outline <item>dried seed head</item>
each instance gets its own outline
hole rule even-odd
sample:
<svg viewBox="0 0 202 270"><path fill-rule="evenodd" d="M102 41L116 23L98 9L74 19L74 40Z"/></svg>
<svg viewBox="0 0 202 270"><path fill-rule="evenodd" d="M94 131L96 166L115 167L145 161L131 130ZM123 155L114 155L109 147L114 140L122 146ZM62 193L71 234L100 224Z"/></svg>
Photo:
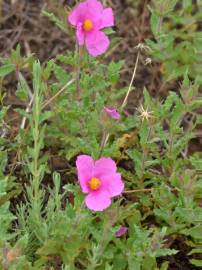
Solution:
<svg viewBox="0 0 202 270"><path fill-rule="evenodd" d="M148 108L144 109L144 106L143 108L142 103L139 108L136 110L140 113L139 117L142 118L142 122L145 118L148 122L149 120L150 119L154 117L153 115L153 111L148 111Z"/></svg>

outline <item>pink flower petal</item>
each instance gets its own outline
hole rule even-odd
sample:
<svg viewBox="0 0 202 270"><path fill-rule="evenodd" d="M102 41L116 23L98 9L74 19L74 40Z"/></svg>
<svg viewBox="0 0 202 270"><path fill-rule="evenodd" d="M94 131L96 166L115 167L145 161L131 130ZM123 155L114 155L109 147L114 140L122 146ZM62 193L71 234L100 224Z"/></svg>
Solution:
<svg viewBox="0 0 202 270"><path fill-rule="evenodd" d="M109 46L110 42L107 36L102 32L94 30L94 31L91 32L86 34L86 46L89 53L91 55L95 57L102 54L106 51Z"/></svg>
<svg viewBox="0 0 202 270"><path fill-rule="evenodd" d="M85 19L90 19L93 23L94 29L95 29L99 30L100 28L101 22L102 24L102 19L104 8L100 1L94 0L88 0L85 2L87 7L85 11Z"/></svg>
<svg viewBox="0 0 202 270"><path fill-rule="evenodd" d="M85 36L84 32L82 28L82 24L80 23L78 23L77 26L76 34L77 40L79 45L82 46L84 44L85 40Z"/></svg>
<svg viewBox="0 0 202 270"><path fill-rule="evenodd" d="M101 179L103 175L109 174L112 175L110 174L115 174L117 169L116 163L110 158L106 158L105 157L101 158L99 160L95 161L94 173L95 177L99 178L100 179Z"/></svg>
<svg viewBox="0 0 202 270"><path fill-rule="evenodd" d="M96 211L102 211L111 205L111 200L108 193L104 191L98 191L96 192L92 192L88 194L85 200L86 206L90 209Z"/></svg>
<svg viewBox="0 0 202 270"><path fill-rule="evenodd" d="M88 8L86 2L81 2L83 3L79 3L72 11L69 15L68 18L69 23L73 25L74 26L78 26L76 25L80 22L83 22L84 18L85 20L85 15L88 10Z"/></svg>
<svg viewBox="0 0 202 270"><path fill-rule="evenodd" d="M109 191L110 197L114 197L119 195L123 192L124 188L124 184L119 173L107 174L103 175L101 179L102 183L102 189Z"/></svg>
<svg viewBox="0 0 202 270"><path fill-rule="evenodd" d="M93 177L94 161L90 156L86 155L81 155L77 157L76 164L78 175L79 182L82 190L84 193L88 193L89 192L88 181Z"/></svg>
<svg viewBox="0 0 202 270"><path fill-rule="evenodd" d="M104 10L102 16L102 23L100 29L107 27L111 27L114 26L114 17L113 13L112 8L107 8L105 9Z"/></svg>

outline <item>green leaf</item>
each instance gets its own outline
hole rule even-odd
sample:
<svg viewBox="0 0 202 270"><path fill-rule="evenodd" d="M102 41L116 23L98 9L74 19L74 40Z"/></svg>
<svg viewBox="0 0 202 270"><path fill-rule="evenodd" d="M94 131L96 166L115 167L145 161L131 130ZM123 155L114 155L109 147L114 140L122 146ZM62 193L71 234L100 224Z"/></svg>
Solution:
<svg viewBox="0 0 202 270"><path fill-rule="evenodd" d="M142 177L142 173L143 173L142 169L143 163L142 165L143 159L142 153L135 149L132 150L130 150L129 149L128 154L132 159L134 162L135 169L138 176L140 178Z"/></svg>
<svg viewBox="0 0 202 270"><path fill-rule="evenodd" d="M13 64L7 64L0 67L0 77L3 77L7 75L13 71L15 70L15 65Z"/></svg>
<svg viewBox="0 0 202 270"><path fill-rule="evenodd" d="M192 259L190 260L191 264L192 264L198 267L202 267L202 260L196 259Z"/></svg>
<svg viewBox="0 0 202 270"><path fill-rule="evenodd" d="M202 255L202 247L200 248L194 248L191 250L192 251L187 254L190 255L197 253L201 253Z"/></svg>
<svg viewBox="0 0 202 270"><path fill-rule="evenodd" d="M107 35L110 35L116 33L112 28L107 28L102 31Z"/></svg>
<svg viewBox="0 0 202 270"><path fill-rule="evenodd" d="M46 12L48 11L43 10L42 13L44 16L48 17L50 21L54 23L59 29L68 34L68 30L66 24L57 17L52 13Z"/></svg>
<svg viewBox="0 0 202 270"><path fill-rule="evenodd" d="M56 77L60 84L61 83L63 85L65 85L70 79L70 74L67 73L63 68L58 65L54 64L53 67L53 71Z"/></svg>
<svg viewBox="0 0 202 270"><path fill-rule="evenodd" d="M169 262L165 261L167 262L163 262L160 268L160 270L167 270L169 266Z"/></svg>
<svg viewBox="0 0 202 270"><path fill-rule="evenodd" d="M143 93L144 97L144 104L146 107L147 109L151 104L151 97L146 88L144 87Z"/></svg>
<svg viewBox="0 0 202 270"><path fill-rule="evenodd" d="M109 64L108 69L108 71L109 81L114 84L115 83L117 82L120 76L120 70L122 67L124 63L124 61L115 62L113 61Z"/></svg>
<svg viewBox="0 0 202 270"><path fill-rule="evenodd" d="M198 226L194 226L193 228L188 229L184 229L182 232L186 235L190 235L190 236L198 241L200 240L201 242L202 238L202 232L201 234L202 230L202 225L196 225Z"/></svg>
<svg viewBox="0 0 202 270"><path fill-rule="evenodd" d="M38 61L36 61L33 66L33 85L34 93L38 95L38 94L41 89L41 69L40 62Z"/></svg>
<svg viewBox="0 0 202 270"><path fill-rule="evenodd" d="M152 9L151 12L152 10L151 21L151 28L152 32L156 38L158 38L160 34L160 25L161 21L160 17L156 12L156 11Z"/></svg>
<svg viewBox="0 0 202 270"><path fill-rule="evenodd" d="M29 87L26 81L22 75L20 73L19 78L20 78L17 91L16 90L16 94L21 100L26 101L28 98L28 94L30 90L29 91Z"/></svg>
<svg viewBox="0 0 202 270"><path fill-rule="evenodd" d="M146 256L143 261L142 266L142 268L140 269L144 270L153 269L156 264L156 260L155 258L150 256Z"/></svg>
<svg viewBox="0 0 202 270"><path fill-rule="evenodd" d="M21 190L19 189L17 190L15 190L11 191L0 197L0 207L7 202L12 198L20 194L21 192Z"/></svg>

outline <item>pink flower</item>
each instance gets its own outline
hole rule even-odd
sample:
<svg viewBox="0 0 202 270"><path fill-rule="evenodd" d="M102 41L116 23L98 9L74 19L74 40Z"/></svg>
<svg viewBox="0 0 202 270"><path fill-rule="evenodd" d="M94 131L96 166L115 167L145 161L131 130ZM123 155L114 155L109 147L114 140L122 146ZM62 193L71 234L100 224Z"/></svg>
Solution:
<svg viewBox="0 0 202 270"><path fill-rule="evenodd" d="M77 157L76 165L78 173L78 177L81 188L83 192L88 194L85 199L85 203L88 208L95 211L102 211L108 207L111 203L111 198L120 195L124 189L124 184L122 181L121 176L117 171L116 163L110 158L101 158L98 160L94 161L90 156L86 155L81 155Z"/></svg>
<svg viewBox="0 0 202 270"><path fill-rule="evenodd" d="M116 237L120 237L126 234L128 230L128 228L124 226L121 226L119 230L115 233Z"/></svg>
<svg viewBox="0 0 202 270"><path fill-rule="evenodd" d="M118 119L120 118L120 114L115 108L111 107L104 107L104 110L111 118L119 120Z"/></svg>
<svg viewBox="0 0 202 270"><path fill-rule="evenodd" d="M94 0L86 0L86 1L79 3L73 10L69 15L68 20L72 25L76 27L76 35L78 43L80 46L85 44L90 55L95 56L101 55L106 51L108 47L110 42L107 36L101 31L103 28L110 27L114 25L114 19L113 12L111 8L104 8L100 1Z"/></svg>

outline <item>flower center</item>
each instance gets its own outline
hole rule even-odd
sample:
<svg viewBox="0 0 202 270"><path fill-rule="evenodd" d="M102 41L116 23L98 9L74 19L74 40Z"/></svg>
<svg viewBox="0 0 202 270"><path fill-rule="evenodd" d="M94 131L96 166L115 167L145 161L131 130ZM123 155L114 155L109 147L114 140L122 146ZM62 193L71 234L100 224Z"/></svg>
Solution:
<svg viewBox="0 0 202 270"><path fill-rule="evenodd" d="M96 190L100 187L101 183L101 181L97 178L94 177L92 178L91 179L88 183L90 187L92 190Z"/></svg>
<svg viewBox="0 0 202 270"><path fill-rule="evenodd" d="M83 29L88 32L89 30L90 32L93 28L93 24L91 20L87 19L86 19L83 24Z"/></svg>

